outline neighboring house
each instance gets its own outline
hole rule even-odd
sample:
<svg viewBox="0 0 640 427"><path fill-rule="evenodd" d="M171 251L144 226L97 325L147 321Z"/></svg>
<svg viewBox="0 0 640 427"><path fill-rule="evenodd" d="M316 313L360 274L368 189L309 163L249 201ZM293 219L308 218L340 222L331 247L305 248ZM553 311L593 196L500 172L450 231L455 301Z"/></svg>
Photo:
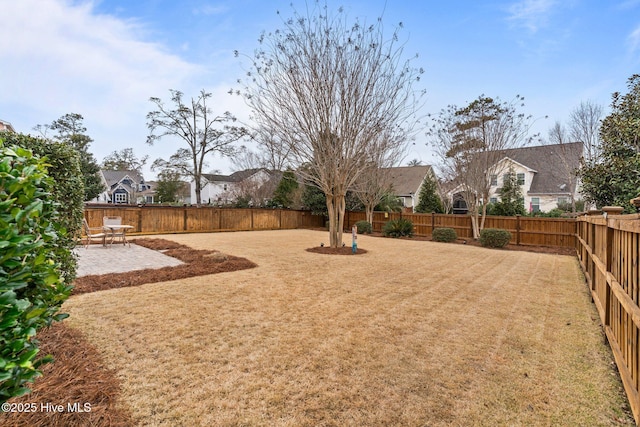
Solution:
<svg viewBox="0 0 640 427"><path fill-rule="evenodd" d="M419 202L420 189L425 178L428 174L435 175L431 165L421 165L419 166L409 166L389 168L391 184L394 195L400 199L405 209L412 210Z"/></svg>
<svg viewBox="0 0 640 427"><path fill-rule="evenodd" d="M10 123L3 120L0 120L0 131L4 131L15 132L15 130L11 124Z"/></svg>
<svg viewBox="0 0 640 427"><path fill-rule="evenodd" d="M579 182L574 172L579 168L583 152L583 145L580 141L573 143L545 145L510 149L501 151L501 160L495 165L491 179L490 198L488 202L493 203L500 201L499 193L505 179L512 170L516 175L517 181L521 187L524 198L524 209L529 212L546 212L556 208L560 205L570 203L572 195L575 201L580 198L580 187ZM466 206L454 190L453 197L454 213L466 213Z"/></svg>
<svg viewBox="0 0 640 427"><path fill-rule="evenodd" d="M106 170L101 170L99 174L106 190L101 193L97 198L88 203L138 204L139 203L154 203L154 191L150 184L146 183L143 177L135 171L130 170L126 171Z"/></svg>
<svg viewBox="0 0 640 427"><path fill-rule="evenodd" d="M264 168L255 168L235 172L229 175L213 174L202 174L201 187L201 203L222 205L233 203L240 197L249 197L253 200L263 201L271 197L275 186L279 180L281 173L268 170ZM195 185L193 181L191 184L191 202L196 203Z"/></svg>

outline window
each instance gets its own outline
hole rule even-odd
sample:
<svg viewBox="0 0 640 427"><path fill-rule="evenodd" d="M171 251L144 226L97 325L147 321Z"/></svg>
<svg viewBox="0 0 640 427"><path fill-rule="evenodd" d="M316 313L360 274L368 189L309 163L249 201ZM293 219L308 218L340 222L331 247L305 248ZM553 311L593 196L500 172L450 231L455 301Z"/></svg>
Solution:
<svg viewBox="0 0 640 427"><path fill-rule="evenodd" d="M569 198L567 197L558 197L557 201L558 205L568 204L569 202Z"/></svg>
<svg viewBox="0 0 640 427"><path fill-rule="evenodd" d="M127 203L127 194L125 193L115 193L114 196L114 203Z"/></svg>
<svg viewBox="0 0 640 427"><path fill-rule="evenodd" d="M497 175L491 175L490 180L491 178L491 186L497 186L498 184L498 180Z"/></svg>
<svg viewBox="0 0 640 427"><path fill-rule="evenodd" d="M517 181L518 185L524 185L525 183L525 174L523 173L517 173Z"/></svg>
<svg viewBox="0 0 640 427"><path fill-rule="evenodd" d="M530 212L540 212L540 199L537 197L533 197L531 198L530 207Z"/></svg>
<svg viewBox="0 0 640 427"><path fill-rule="evenodd" d="M510 173L507 173L503 175L503 185L505 185L510 179L511 175Z"/></svg>
<svg viewBox="0 0 640 427"><path fill-rule="evenodd" d="M490 203L494 204L498 202L498 201L497 197L490 197Z"/></svg>

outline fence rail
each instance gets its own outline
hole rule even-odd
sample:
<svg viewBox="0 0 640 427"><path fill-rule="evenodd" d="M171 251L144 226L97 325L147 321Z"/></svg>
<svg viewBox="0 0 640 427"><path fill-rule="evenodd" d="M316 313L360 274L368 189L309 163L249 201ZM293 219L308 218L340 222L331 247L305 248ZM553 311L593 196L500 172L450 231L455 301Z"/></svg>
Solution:
<svg viewBox="0 0 640 427"><path fill-rule="evenodd" d="M120 216L124 224L133 226L131 234L147 234L197 232L265 230L323 227L324 223L324 217L313 215L306 211L275 209L236 209L186 206L182 207L156 206L143 206L85 205L84 215L91 227L97 227L102 226L103 216Z"/></svg>
<svg viewBox="0 0 640 427"><path fill-rule="evenodd" d="M578 218L577 237L577 253L595 304L599 313L606 335L612 349L636 423L640 425L640 380L639 331L640 327L639 286L640 271L638 261L640 249L640 214L628 215L588 216Z"/></svg>
<svg viewBox="0 0 640 427"><path fill-rule="evenodd" d="M571 247L576 247L576 220L571 218L508 217L492 216L487 216L485 222L485 228L496 228L505 229L511 232L512 238L510 243L521 245L533 245ZM428 236L432 234L434 228L445 227L454 229L460 238L473 238L473 233L470 215L430 214L416 214L396 213L374 212L372 227L374 231L380 232L387 221L401 217L411 220L414 225L414 233L419 236ZM357 221L365 220L365 212L348 212L346 216L345 227L348 231Z"/></svg>

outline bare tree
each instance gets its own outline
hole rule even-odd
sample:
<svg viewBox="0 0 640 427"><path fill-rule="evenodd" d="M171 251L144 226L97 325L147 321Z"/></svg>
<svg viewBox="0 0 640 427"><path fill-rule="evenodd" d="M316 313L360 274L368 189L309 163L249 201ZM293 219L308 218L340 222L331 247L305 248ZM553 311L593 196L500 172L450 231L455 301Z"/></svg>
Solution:
<svg viewBox="0 0 640 427"><path fill-rule="evenodd" d="M597 161L600 155L600 145L599 132L603 114L603 110L602 106L591 101L584 101L571 112L569 123L569 135L574 142L579 141L584 144L584 152L586 162L591 163Z"/></svg>
<svg viewBox="0 0 640 427"><path fill-rule="evenodd" d="M370 165L365 154L379 149L381 159L404 144L414 132L418 121L415 116L421 96L411 88L422 72L410 66L410 61L402 60L403 47L398 45L398 29L393 34L391 40L384 40L381 18L373 25L358 22L349 25L342 9L332 16L327 6L316 3L316 7L303 16L294 10L294 17L284 22L284 29L262 35L260 39L261 47L256 51L245 92L247 102L254 110L254 118L260 127L272 133L282 148L281 152L289 150L293 167L307 165L306 169L299 169L301 175L318 186L326 195L329 219L330 247L338 247L342 242L346 193Z"/></svg>
<svg viewBox="0 0 640 427"><path fill-rule="evenodd" d="M194 180L197 205L201 205L202 175L206 157L211 154L216 153L222 156L228 156L234 153L235 149L233 144L248 135L246 128L229 125L237 120L231 113L227 112L221 115L214 115L206 102L212 95L203 89L197 98L191 98L190 105L183 102L183 93L176 90L170 90L174 109L166 107L160 98L153 97L149 99L158 109L147 114L147 125L150 131L147 141L149 145L166 136L176 137L187 143L188 148L181 148L167 161L160 159L156 160L157 166L162 168L171 167Z"/></svg>
<svg viewBox="0 0 640 427"><path fill-rule="evenodd" d="M576 203L575 196L578 179L577 169L579 165L581 154L583 151L583 145L582 141L576 142L571 142L566 128L557 120L549 131L549 141L554 147L553 153L560 167L554 168L553 172L560 181L564 181L566 186L565 191L570 193L570 200L572 212L576 212Z"/></svg>
<svg viewBox="0 0 640 427"><path fill-rule="evenodd" d="M502 102L482 95L462 109L452 105L440 112L429 132L436 150L442 159L441 176L454 183L458 192L464 200L471 215L474 238L479 238L480 231L484 228L484 224L491 185L491 176L500 173L498 165L505 155L504 150L515 147L522 144L530 126L528 122L530 118L516 112L516 104L522 105L522 98L518 95L513 102Z"/></svg>
<svg viewBox="0 0 640 427"><path fill-rule="evenodd" d="M371 151L366 154L365 166L351 188L357 199L365 206L366 221L373 223L373 212L375 207L383 198L387 194L391 191L391 168L398 163L402 155L402 146L398 146L385 150L373 146Z"/></svg>
<svg viewBox="0 0 640 427"><path fill-rule="evenodd" d="M422 161L416 158L415 158L411 160L407 163L407 166L411 167L416 166L420 166L422 165Z"/></svg>

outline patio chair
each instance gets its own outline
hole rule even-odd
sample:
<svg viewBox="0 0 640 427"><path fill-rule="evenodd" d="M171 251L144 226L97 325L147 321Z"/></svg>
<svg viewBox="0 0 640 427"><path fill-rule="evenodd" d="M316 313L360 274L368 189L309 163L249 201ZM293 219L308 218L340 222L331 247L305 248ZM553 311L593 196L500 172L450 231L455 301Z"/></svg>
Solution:
<svg viewBox="0 0 640 427"><path fill-rule="evenodd" d="M103 216L103 230L109 234L107 235L111 238L110 243L111 246L115 240L117 240L125 245L128 243L125 236L126 228L120 227L122 224L122 218L119 216Z"/></svg>
<svg viewBox="0 0 640 427"><path fill-rule="evenodd" d="M82 239L83 246L88 249L91 242L98 239L102 241L103 247L106 242L106 235L102 227L90 227L86 219L83 219L83 223L84 233L85 234Z"/></svg>

